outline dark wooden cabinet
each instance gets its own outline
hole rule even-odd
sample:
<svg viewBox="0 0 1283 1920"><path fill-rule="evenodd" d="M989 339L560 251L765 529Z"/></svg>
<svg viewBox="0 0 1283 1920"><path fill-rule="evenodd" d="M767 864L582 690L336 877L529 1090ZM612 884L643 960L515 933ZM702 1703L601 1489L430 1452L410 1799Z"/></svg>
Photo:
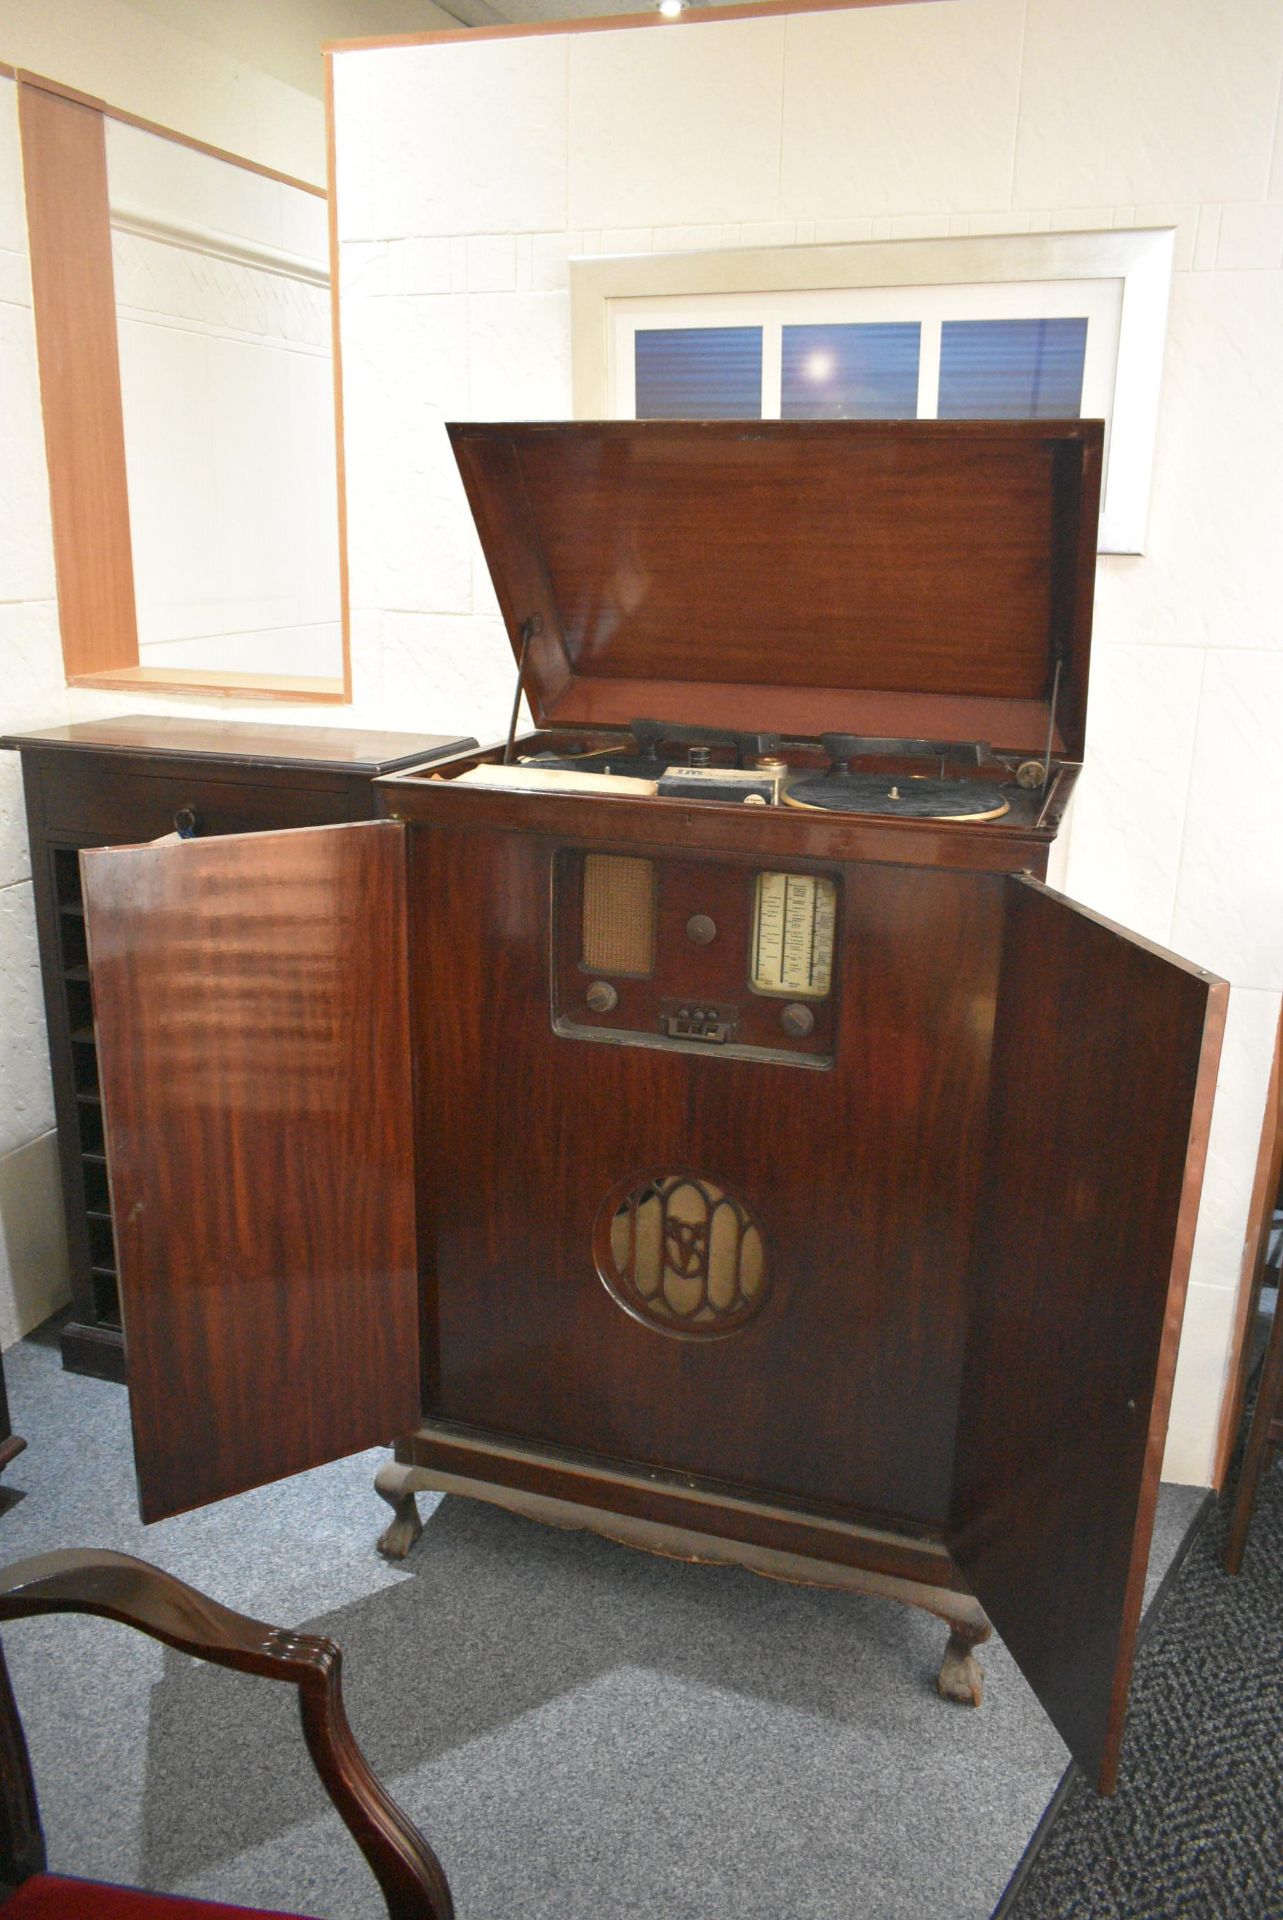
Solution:
<svg viewBox="0 0 1283 1920"><path fill-rule="evenodd" d="M4 738L0 745L21 752L73 1296L73 1313L62 1334L63 1365L71 1370L123 1381L125 1363L79 862L79 849L104 844L151 840L165 835L218 836L366 819L377 810L372 783L378 776L468 744L454 738L128 716Z"/></svg>
<svg viewBox="0 0 1283 1920"><path fill-rule="evenodd" d="M454 444L538 732L380 778L375 822L85 853L82 861L143 1516L155 1519L361 1446L395 1441L379 1490L396 1508L385 1551L413 1543L417 1489L453 1489L657 1550L906 1599L950 1623L941 1690L978 1700L974 1647L995 1623L1074 1753L1104 1790L1113 1783L1139 1616L1225 1002L1225 984L1049 890L1044 874L1084 745L1100 423L649 423L456 427ZM704 772L746 801L691 797Z"/></svg>

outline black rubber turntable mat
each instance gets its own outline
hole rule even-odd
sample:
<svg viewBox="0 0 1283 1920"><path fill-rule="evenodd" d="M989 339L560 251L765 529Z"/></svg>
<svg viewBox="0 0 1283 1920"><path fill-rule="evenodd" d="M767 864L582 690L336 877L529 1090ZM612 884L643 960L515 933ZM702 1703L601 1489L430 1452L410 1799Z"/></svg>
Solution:
<svg viewBox="0 0 1283 1920"><path fill-rule="evenodd" d="M801 777L790 784L783 797L793 807L914 819L983 820L998 818L1008 811L1008 803L994 786L971 781L869 772L845 772Z"/></svg>

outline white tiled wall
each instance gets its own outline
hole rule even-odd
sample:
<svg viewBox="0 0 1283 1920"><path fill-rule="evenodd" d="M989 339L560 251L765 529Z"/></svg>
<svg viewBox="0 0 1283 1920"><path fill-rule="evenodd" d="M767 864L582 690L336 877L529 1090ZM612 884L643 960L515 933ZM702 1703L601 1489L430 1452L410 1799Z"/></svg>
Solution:
<svg viewBox="0 0 1283 1920"><path fill-rule="evenodd" d="M375 719L494 734L505 724L511 664L441 427L446 417L555 417L571 411L567 259L588 254L942 234L1162 224L1177 228L1177 262L1148 549L1143 558L1105 557L1100 566L1088 761L1062 863L1075 896L1230 976L1234 989L1166 1468L1176 1479L1207 1480L1283 970L1283 786L1277 771L1283 723L1283 152L1276 134L1283 68L1283 8L1271 0L952 0L948 3L344 54L335 61L355 683L360 710Z"/></svg>
<svg viewBox="0 0 1283 1920"><path fill-rule="evenodd" d="M15 84L0 77L0 731L54 724L66 718L66 695L62 677L17 134ZM43 1319L66 1295L66 1256L58 1225L60 1217L52 1109L20 772L16 755L0 754L0 1346Z"/></svg>
<svg viewBox="0 0 1283 1920"><path fill-rule="evenodd" d="M114 104L313 180L324 178L324 131L321 104L113 0L8 0L0 13L0 57L84 89ZM0 732L32 730L141 704L119 695L68 694L62 670L33 326L14 83L0 76ZM0 753L0 1347L45 1319L67 1296L67 1270L19 765L16 755ZM303 252L316 239L280 225L279 244ZM194 703L152 701L152 711L230 711L225 704L200 710ZM235 717L274 718L260 707ZM300 722L315 715L296 709Z"/></svg>

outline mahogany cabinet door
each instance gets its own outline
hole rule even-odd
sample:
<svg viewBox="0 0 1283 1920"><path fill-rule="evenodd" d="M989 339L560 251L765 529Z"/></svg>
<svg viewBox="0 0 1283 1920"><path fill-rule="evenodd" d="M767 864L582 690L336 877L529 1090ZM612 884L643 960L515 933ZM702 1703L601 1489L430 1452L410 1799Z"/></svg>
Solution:
<svg viewBox="0 0 1283 1920"><path fill-rule="evenodd" d="M1227 995L1226 984L1023 877L1011 878L996 1017L988 1158L972 1270L972 1306L959 1423L951 1548L968 1579L1070 1750L1103 1793L1113 1789L1140 1611Z"/></svg>
<svg viewBox="0 0 1283 1920"><path fill-rule="evenodd" d="M141 1513L152 1521L381 1442L414 1425L419 1415L419 1350L402 828L391 821L87 851L81 859Z"/></svg>

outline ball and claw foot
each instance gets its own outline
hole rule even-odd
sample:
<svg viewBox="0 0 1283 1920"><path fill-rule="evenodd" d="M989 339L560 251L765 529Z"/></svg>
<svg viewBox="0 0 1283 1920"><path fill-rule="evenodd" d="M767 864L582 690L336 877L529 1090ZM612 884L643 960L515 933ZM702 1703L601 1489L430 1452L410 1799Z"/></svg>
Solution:
<svg viewBox="0 0 1283 1920"><path fill-rule="evenodd" d="M989 1636L990 1628L986 1625L983 1629L952 1625L937 1683L939 1692L944 1698L975 1707L980 1707L983 1694L984 1674L973 1649Z"/></svg>
<svg viewBox="0 0 1283 1920"><path fill-rule="evenodd" d="M377 1541L378 1550L387 1558L399 1560L406 1557L422 1533L422 1525L414 1493L408 1484L413 1470L397 1463L389 1463L377 1471L374 1490L393 1508L393 1518Z"/></svg>

